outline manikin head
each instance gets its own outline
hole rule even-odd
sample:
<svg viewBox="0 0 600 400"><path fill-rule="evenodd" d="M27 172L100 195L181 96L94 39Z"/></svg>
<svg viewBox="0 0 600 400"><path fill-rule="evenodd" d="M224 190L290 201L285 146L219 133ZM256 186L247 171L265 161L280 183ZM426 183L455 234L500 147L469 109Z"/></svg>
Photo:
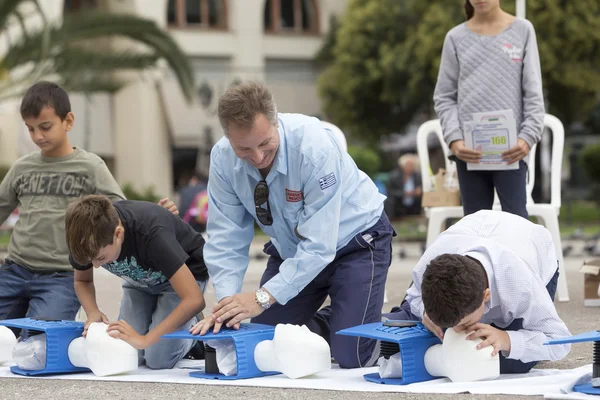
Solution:
<svg viewBox="0 0 600 400"><path fill-rule="evenodd" d="M4 326L0 326L0 364L4 363L9 362L13 359L12 356L13 349L17 341L17 340L12 330Z"/></svg>
<svg viewBox="0 0 600 400"><path fill-rule="evenodd" d="M435 377L447 377L454 382L466 382L497 378L500 373L499 355L492 356L493 346L489 346L479 350L475 347L482 341L479 337L475 340L466 340L468 332L457 332L451 328L446 330L442 344L435 345L429 348L425 355L425 366L429 374Z"/></svg>
<svg viewBox="0 0 600 400"><path fill-rule="evenodd" d="M77 367L88 368L97 376L107 376L125 373L133 371L138 368L138 351L123 340L111 337L106 331L108 325L103 323L92 323L88 329L86 338L81 337L72 341L68 349L68 357L72 364Z"/></svg>
<svg viewBox="0 0 600 400"><path fill-rule="evenodd" d="M307 327L288 324L277 324L273 340L261 341L256 347L254 353L256 366L263 372L272 371L279 372L292 379L304 377L331 369L331 357L329 345L324 338L310 331Z"/></svg>

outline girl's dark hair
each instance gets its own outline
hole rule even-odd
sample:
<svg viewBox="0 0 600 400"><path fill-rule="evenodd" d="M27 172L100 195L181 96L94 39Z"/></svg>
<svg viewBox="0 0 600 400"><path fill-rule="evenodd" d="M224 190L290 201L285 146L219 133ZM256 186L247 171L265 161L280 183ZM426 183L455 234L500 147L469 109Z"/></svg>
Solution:
<svg viewBox="0 0 600 400"><path fill-rule="evenodd" d="M474 9L469 0L465 0L464 7L466 19L469 20L473 17L474 13Z"/></svg>

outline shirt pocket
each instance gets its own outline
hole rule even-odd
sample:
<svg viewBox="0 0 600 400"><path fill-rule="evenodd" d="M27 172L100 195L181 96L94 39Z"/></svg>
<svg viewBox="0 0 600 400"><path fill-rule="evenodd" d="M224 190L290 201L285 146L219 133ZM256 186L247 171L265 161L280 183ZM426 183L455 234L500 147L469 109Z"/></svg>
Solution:
<svg viewBox="0 0 600 400"><path fill-rule="evenodd" d="M302 200L301 202L296 202L292 203L290 202L286 203L282 211L283 216L285 221L293 228L298 224L299 219L300 215L304 208L304 204Z"/></svg>

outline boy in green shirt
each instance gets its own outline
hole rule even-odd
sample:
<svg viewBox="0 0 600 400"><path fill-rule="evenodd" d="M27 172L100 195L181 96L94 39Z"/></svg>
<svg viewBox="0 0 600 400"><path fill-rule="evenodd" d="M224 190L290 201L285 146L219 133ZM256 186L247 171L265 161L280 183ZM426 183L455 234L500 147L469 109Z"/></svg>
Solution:
<svg viewBox="0 0 600 400"><path fill-rule="evenodd" d="M65 215L68 203L75 198L90 194L104 194L113 201L124 200L125 196L102 159L96 155L70 145L67 134L73 126L75 118L71 110L68 94L56 84L48 82L38 82L29 89L22 100L20 111L32 140L42 150L23 157L15 162L0 185L0 223L6 220L15 208L19 208L19 219L13 230L8 249L8 256L0 268L0 320L26 317L33 318L40 317L63 320L74 320L80 305L74 290L74 275L65 238Z"/></svg>

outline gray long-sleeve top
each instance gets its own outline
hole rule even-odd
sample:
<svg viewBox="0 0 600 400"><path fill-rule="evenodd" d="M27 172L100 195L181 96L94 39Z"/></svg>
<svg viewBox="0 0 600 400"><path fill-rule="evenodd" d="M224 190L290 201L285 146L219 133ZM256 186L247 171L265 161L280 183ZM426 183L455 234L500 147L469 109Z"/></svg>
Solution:
<svg viewBox="0 0 600 400"><path fill-rule="evenodd" d="M531 147L541 139L545 113L539 56L534 27L528 20L517 18L508 28L496 36L479 35L467 28L466 23L457 26L447 33L443 47L441 63L434 95L435 110L441 121L445 142L449 145L454 141L463 139L463 123L472 120L473 113L512 109L516 121L518 137L526 141Z"/></svg>

